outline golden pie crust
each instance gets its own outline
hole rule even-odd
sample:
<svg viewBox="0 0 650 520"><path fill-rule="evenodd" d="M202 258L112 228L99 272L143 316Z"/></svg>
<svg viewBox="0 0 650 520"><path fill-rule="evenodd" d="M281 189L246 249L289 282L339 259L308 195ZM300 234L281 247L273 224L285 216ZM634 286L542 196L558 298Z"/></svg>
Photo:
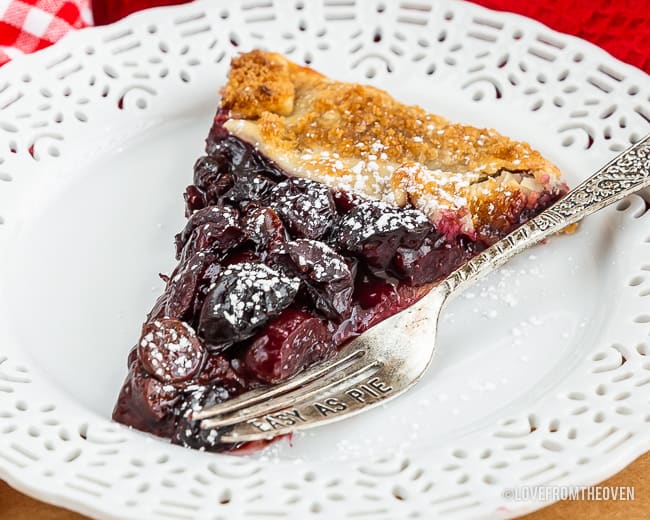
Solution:
<svg viewBox="0 0 650 520"><path fill-rule="evenodd" d="M428 113L422 107L402 104L384 91L370 86L337 81L308 68L296 64L279 54L255 50L233 59L227 83L222 91L221 110L229 115L224 127L232 134L257 147L259 151L291 175L307 178L403 207L409 205L423 211L435 225L454 227L449 232L489 238L483 234L500 229L499 217L533 208L543 193L561 193L567 190L559 170L526 143L512 140L495 131L451 122L440 116Z"/></svg>

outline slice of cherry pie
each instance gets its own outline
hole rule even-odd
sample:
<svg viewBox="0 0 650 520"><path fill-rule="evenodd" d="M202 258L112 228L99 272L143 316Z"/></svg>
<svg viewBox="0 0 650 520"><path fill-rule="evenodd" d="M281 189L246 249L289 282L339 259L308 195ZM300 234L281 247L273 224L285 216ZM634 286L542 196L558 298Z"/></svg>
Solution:
<svg viewBox="0 0 650 520"><path fill-rule="evenodd" d="M557 168L524 143L512 141L493 130L455 124L415 106L405 106L377 88L336 81L270 52L254 51L234 59L207 142L206 155L195 163L193 184L186 191L188 223L176 239L178 265L144 325L140 341L128 357L129 372L113 414L114 420L194 448L220 450L239 447L219 444L220 431L201 431L189 413L194 408L219 403L252 388L285 380L310 365L333 355L346 341L418 300L433 284L474 255L556 201L568 190Z"/></svg>

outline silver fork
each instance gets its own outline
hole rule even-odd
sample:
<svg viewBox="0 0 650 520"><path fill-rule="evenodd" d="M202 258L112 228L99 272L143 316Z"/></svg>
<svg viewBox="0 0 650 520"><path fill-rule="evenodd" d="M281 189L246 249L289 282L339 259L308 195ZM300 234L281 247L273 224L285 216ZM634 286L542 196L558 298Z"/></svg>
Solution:
<svg viewBox="0 0 650 520"><path fill-rule="evenodd" d="M287 381L272 387L250 391L224 403L193 412L192 419L201 420L202 429L219 429L220 442L231 443L264 439L338 421L374 407L400 395L417 383L431 363L435 350L435 339L439 314L449 297L479 278L496 269L517 254L583 218L650 184L650 134L607 164L552 206L495 244L474 257L436 286L416 304L373 327L349 343L334 358L307 370ZM416 338L428 339L428 348L409 348Z"/></svg>

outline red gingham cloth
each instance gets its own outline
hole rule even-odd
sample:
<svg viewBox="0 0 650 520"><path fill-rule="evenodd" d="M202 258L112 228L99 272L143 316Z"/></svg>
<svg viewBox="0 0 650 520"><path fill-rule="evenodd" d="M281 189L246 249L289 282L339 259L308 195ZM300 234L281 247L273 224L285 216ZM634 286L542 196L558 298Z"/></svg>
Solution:
<svg viewBox="0 0 650 520"><path fill-rule="evenodd" d="M516 12L538 20L554 29L581 37L598 45L620 59L650 72L650 0L549 0L532 2L519 0L473 0L477 3L493 9ZM18 54L38 50L57 40L69 30L83 27L91 23L89 4L91 0L0 0L0 65ZM149 7L182 3L188 0L92 0L93 16L96 24L106 24L117 20L133 12ZM224 2L237 2L241 0L213 0Z"/></svg>
<svg viewBox="0 0 650 520"><path fill-rule="evenodd" d="M48 46L57 41L70 30L84 27L91 24L90 5L90 0L0 0L0 65L23 53L30 53Z"/></svg>

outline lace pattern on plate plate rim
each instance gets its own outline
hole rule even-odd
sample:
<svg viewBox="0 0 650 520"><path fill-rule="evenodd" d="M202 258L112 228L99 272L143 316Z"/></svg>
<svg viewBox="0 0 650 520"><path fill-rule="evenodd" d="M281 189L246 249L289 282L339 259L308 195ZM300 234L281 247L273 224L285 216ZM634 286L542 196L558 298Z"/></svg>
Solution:
<svg viewBox="0 0 650 520"><path fill-rule="evenodd" d="M114 26L77 32L46 51L12 63L0 70L0 243L7 240L12 222L11 202L71 150L76 138L106 117L132 118L139 113L168 114L171 93L201 96L223 76L233 53L253 47L272 49L318 68L346 71L359 80L381 84L393 77L430 77L444 88L456 88L469 103L520 110L546 125L555 142L579 155L603 162L650 131L650 92L647 76L581 41L554 32L522 17L491 12L463 2L420 0L401 2L377 0L246 0L238 3L206 2L137 14ZM459 518L490 511L500 516L532 507L532 503L507 503L501 493L512 484L591 483L618 469L615 460L626 462L650 446L650 414L646 389L650 383L649 314L629 312L650 294L650 257L627 281L624 310L612 318L629 324L623 341L604 340L578 367L575 374L534 406L423 457L395 456L345 468L299 464L291 474L278 476L276 468L255 459L201 456L159 443L152 444L51 395L11 344L0 346L0 474L23 489L48 493L55 500L94 515L167 518L308 517L326 513L338 518L365 514L377 519L430 517ZM642 199L633 196L618 206L626 223L642 232L648 218ZM649 237L635 249L646 259Z"/></svg>

